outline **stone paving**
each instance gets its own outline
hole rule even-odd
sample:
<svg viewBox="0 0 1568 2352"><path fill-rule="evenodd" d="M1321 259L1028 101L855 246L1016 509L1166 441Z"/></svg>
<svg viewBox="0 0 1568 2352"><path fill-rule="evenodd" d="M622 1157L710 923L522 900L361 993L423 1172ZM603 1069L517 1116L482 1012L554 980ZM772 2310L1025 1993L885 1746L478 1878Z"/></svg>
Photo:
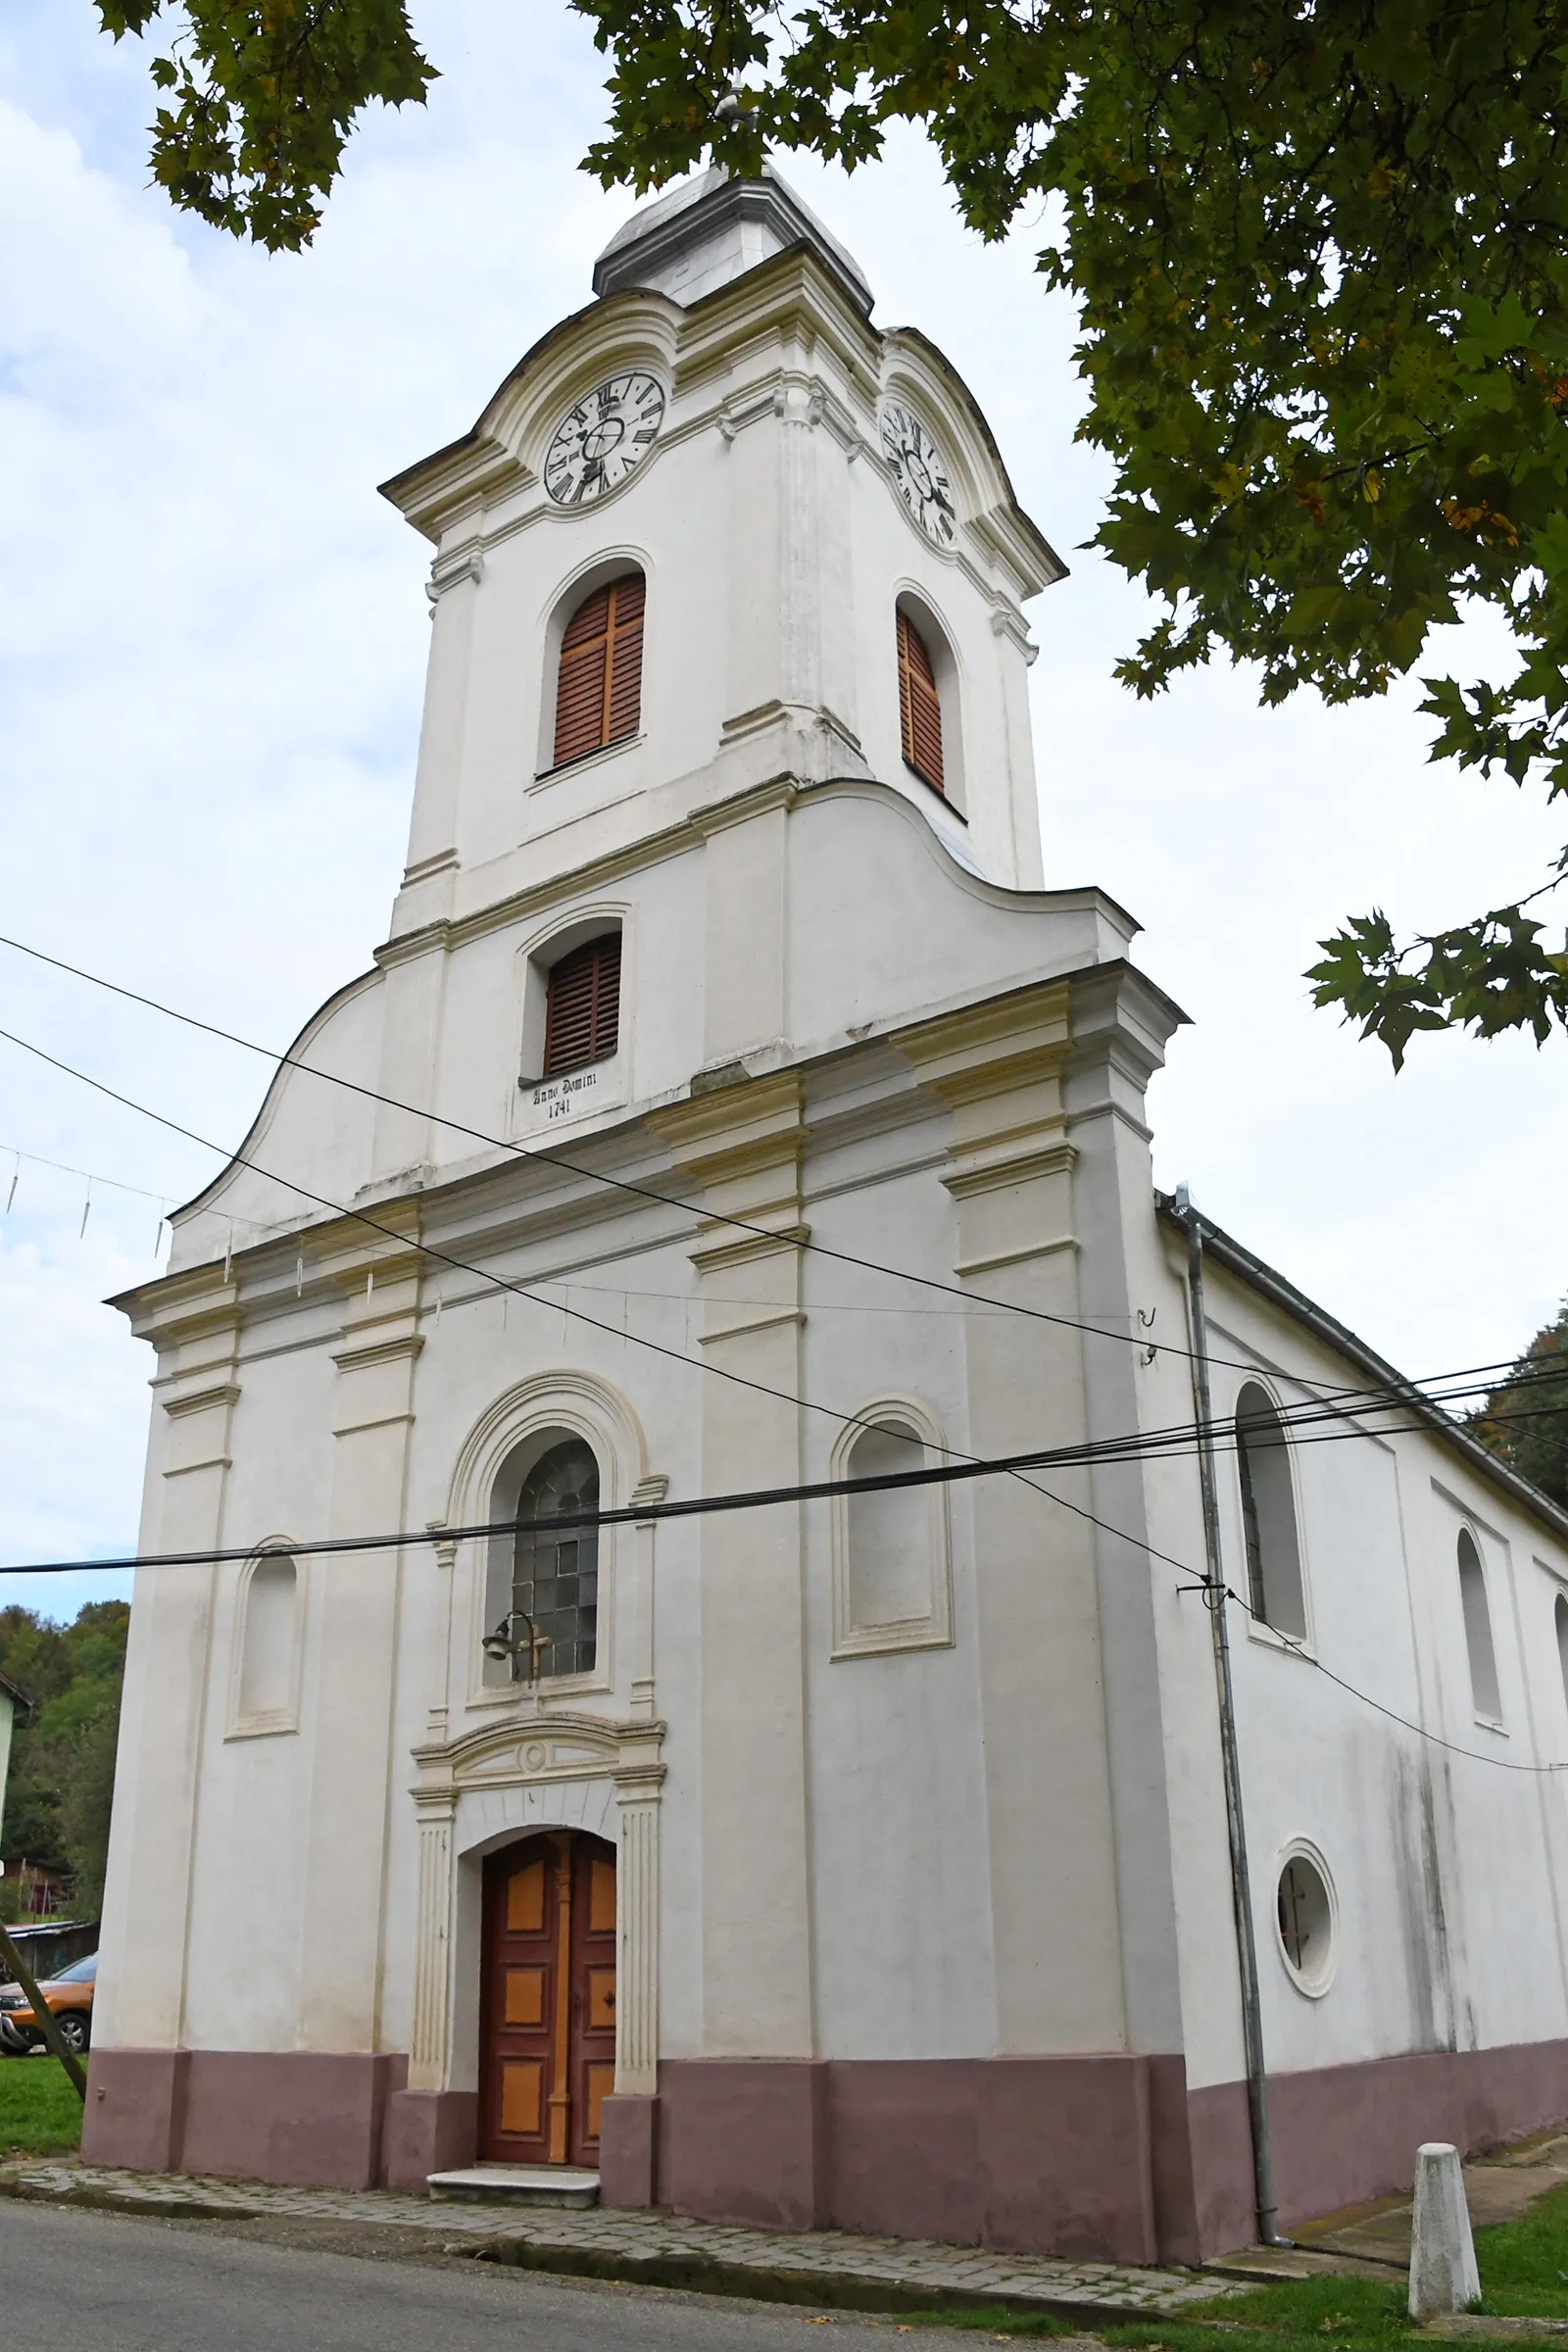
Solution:
<svg viewBox="0 0 1568 2352"><path fill-rule="evenodd" d="M1210 2276L1172 2269L1147 2269L836 2231L780 2233L676 2217L662 2211L509 2209L374 2190L351 2192L137 2173L48 2161L16 2164L0 2169L0 2191L44 2201L73 2199L150 2214L243 2218L272 2216L417 2229L465 2249L485 2243L496 2259L543 2269L623 2278L668 2273L653 2282L702 2288L706 2276L725 2292L746 2294L745 2275L754 2275L762 2299L851 2301L865 2309L884 2293L891 2309L1003 2302L1067 2313L1174 2313L1189 2304L1239 2290Z"/></svg>

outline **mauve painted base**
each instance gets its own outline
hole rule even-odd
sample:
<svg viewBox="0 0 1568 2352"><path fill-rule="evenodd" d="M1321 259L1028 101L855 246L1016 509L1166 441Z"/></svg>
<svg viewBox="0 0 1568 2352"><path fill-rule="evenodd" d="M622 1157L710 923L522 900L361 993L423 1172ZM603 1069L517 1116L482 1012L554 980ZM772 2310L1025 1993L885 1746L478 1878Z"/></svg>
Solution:
<svg viewBox="0 0 1568 2352"><path fill-rule="evenodd" d="M478 2104L477 2092L438 2091L398 2090L389 2101L383 2144L383 2176L387 2187L423 2194L431 2173L464 2169L473 2164L476 2155Z"/></svg>
<svg viewBox="0 0 1568 2352"><path fill-rule="evenodd" d="M147 2171L178 2171L291 2185L324 2185L353 2189L382 2184L382 2138L389 2100L406 2081L407 2061L402 2055L358 2053L158 2052L102 2048L91 2051L82 2141L84 2161Z"/></svg>
<svg viewBox="0 0 1568 2352"><path fill-rule="evenodd" d="M656 2097L632 2094L612 2094L604 2099L601 2110L600 2203L608 2207L640 2208L654 2204L657 2192L657 2123L659 2103Z"/></svg>
<svg viewBox="0 0 1568 2352"><path fill-rule="evenodd" d="M670 2061L660 2068L659 2200L698 2217L790 2230L828 2228L1135 2262L1195 2258L1197 2242L1180 2059L1108 2055L1061 2058L872 2062Z"/></svg>
<svg viewBox="0 0 1568 2352"><path fill-rule="evenodd" d="M1125 2262L1197 2261L1251 2241L1254 2225L1247 2098L1240 2082L1188 2091L1180 2056L1102 2056L914 2061L673 2060L662 2064L658 2098L613 2095L604 2103L602 2201L621 2208L662 2203L694 2216L787 2230L825 2227ZM402 2056L100 2050L92 2051L82 2151L88 2163L304 2184L422 2188L427 2175L471 2161L477 2122L473 2093L407 2091ZM1279 2214L1284 2225L1409 2186L1417 2145L1438 2138L1474 2152L1568 2119L1568 2040L1458 2054L1429 2053L1269 2079Z"/></svg>

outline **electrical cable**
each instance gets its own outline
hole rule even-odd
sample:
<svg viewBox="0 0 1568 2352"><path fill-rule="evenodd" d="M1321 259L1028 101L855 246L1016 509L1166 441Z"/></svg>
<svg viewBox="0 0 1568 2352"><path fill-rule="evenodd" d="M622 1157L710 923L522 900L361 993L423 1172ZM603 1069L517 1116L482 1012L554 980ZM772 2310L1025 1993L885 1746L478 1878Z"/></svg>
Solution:
<svg viewBox="0 0 1568 2352"><path fill-rule="evenodd" d="M410 1237L358 1209L347 1209L290 1178L280 1177L240 1153L228 1152L189 1129L114 1089L9 1031L0 1029L0 1037L65 1074L221 1157L229 1164L240 1164L338 1216L362 1225L396 1243L402 1249L414 1248L419 1252L503 1290L555 1308L554 1301L540 1301L528 1287L484 1274L481 1269L422 1242L411 1242ZM947 1473L954 1476L995 1474L1011 1475L1044 1498L1069 1510L1150 1557L1175 1568L1186 1581L1185 1590L1212 1591L1208 1579L1200 1575L1189 1565L1150 1544L1147 1540L1127 1535L1086 1508L1034 1484L1022 1475L1023 1468L1042 1466L1034 1457L1001 1458L993 1465L984 1463L982 1457L962 1456L936 1469L904 1474L888 1474L882 1483L926 1484ZM842 1413L811 1399L796 1396L705 1360L688 1357L682 1352L566 1306L559 1310L623 1341L641 1345L668 1358L719 1376L735 1384L805 1409L823 1413L846 1427L880 1428L884 1425L865 1421L861 1416ZM1287 1646L1351 1695L1412 1734L1451 1752L1500 1768L1538 1775L1568 1769L1568 1765L1528 1765L1462 1748L1397 1714L1332 1672L1298 1645L1288 1642ZM211 1551L182 1558L172 1554L162 1561L155 1554L140 1562L90 1562L54 1564L30 1571L17 1567L4 1574L88 1572L141 1565L208 1564L220 1555ZM669 1515L688 1515L718 1508L760 1507L760 1497L756 1500L715 1497L692 1497L670 1504L648 1505L627 1515L643 1518ZM409 1542L436 1540L428 1530L422 1536L400 1533L396 1538L328 1540L319 1546L298 1545L299 1549L391 1548ZM820 1482L815 1492L826 1493L855 1491L835 1482ZM1400 1398L1391 1395L1387 1406L1369 1405L1364 1410L1398 1409ZM1334 1413L1334 1397L1313 1400L1320 1411ZM1420 1391L1408 1391L1405 1400L1411 1404L1429 1402ZM1253 1616L1250 1606L1226 1586L1225 1592ZM1173 1348L1165 1350L1192 1358L1193 1350ZM958 1449L944 1446L939 1449L953 1457ZM1133 1458L1124 1450L1108 1458ZM754 1228L776 1240L777 1236L762 1228ZM1136 1344L1146 1347L1151 1344L1141 1338ZM948 1288L953 1287L932 1283L929 1287ZM251 1549L237 1556L250 1558ZM1000 1304L1006 1302L979 1300L983 1303ZM564 1522L559 1519L551 1523L559 1528ZM1122 1336L1096 1332L1095 1336ZM874 1267L875 1271L890 1272L894 1270ZM1255 1371L1256 1366L1247 1365L1243 1368ZM880 1482L866 1481L867 1488ZM1124 1448L1127 1440L1116 1443ZM1048 1316L1047 1320L1068 1320ZM1096 1327L1076 1326L1090 1331ZM663 1200L666 1205L683 1205ZM1339 1417L1350 1417L1342 1411ZM907 1277L919 1281L927 1278Z"/></svg>
<svg viewBox="0 0 1568 2352"><path fill-rule="evenodd" d="M458 1527L441 1525L381 1535L299 1541L284 1544L215 1547L122 1559L63 1561L0 1567L0 1576L103 1573L244 1563L268 1548L302 1557L444 1544L533 1532L555 1533L710 1515L848 1494L916 1488L1045 1466L1061 1460L1064 1448L1007 1457L978 1458L900 1472L615 1507L610 1509L492 1521ZM1300 1642L1283 1634L1228 1584L1223 1594L1278 1640L1288 1653L1303 1661L1348 1694L1414 1736L1454 1754L1499 1768L1539 1776L1568 1771L1568 1763L1529 1764L1465 1748L1401 1715L1330 1669ZM1192 1566L1043 1489L1034 1489L1149 1556L1175 1569L1184 1581L1177 1591L1212 1594L1215 1587Z"/></svg>
<svg viewBox="0 0 1568 2352"><path fill-rule="evenodd" d="M0 1029L0 1037L92 1089L225 1159L225 1164L240 1164L338 1216L349 1219L395 1242L403 1250L412 1248L423 1255L488 1283L504 1293L524 1298L585 1323L625 1344L638 1345L664 1357L802 1410L823 1413L844 1428L888 1430L890 1424L866 1420L739 1374L705 1358L695 1358L678 1349L563 1303L558 1309L554 1300L541 1300L528 1287L490 1275L466 1261L411 1237L358 1209L346 1208L293 1180L265 1169L258 1162L228 1152L189 1129L114 1089L9 1031ZM1079 1508L1015 1472L1008 1473L1045 1498L1071 1510ZM949 1455L974 1460L957 1449L944 1446L937 1449ZM908 1432L909 1443L925 1444Z"/></svg>
<svg viewBox="0 0 1568 2352"><path fill-rule="evenodd" d="M662 1205L697 1211L701 1204L565 1158L560 1153L493 1135L430 1109L418 1107L334 1072L318 1069L290 1053L281 1053L0 933L0 946L272 1062L276 1067L287 1067L534 1163L560 1170ZM1005 1300L909 1270L891 1267L808 1237L796 1246L859 1269L947 1294L968 1306L980 1304L1189 1361L1193 1352L1185 1347L1152 1340L1145 1332L1123 1332L1013 1300ZM703 1206L701 1212L706 1220L775 1241L779 1238L772 1229L726 1212L716 1212ZM1238 1359L1211 1356L1209 1361L1248 1371L1256 1368ZM234 1152L228 1160L251 1166ZM1303 1378L1302 1386L1329 1386ZM204 1147L219 1152L222 1148L209 1143Z"/></svg>
<svg viewBox="0 0 1568 2352"><path fill-rule="evenodd" d="M232 1164L239 1164L330 1211L448 1266L466 1273L501 1292L515 1295L581 1321L626 1344L638 1345L667 1358L806 1410L820 1412L845 1427L881 1428L886 1426L754 1380L570 1306L539 1298L531 1287L487 1274L473 1264L408 1236L360 1209L348 1209L289 1178L282 1177L240 1154L226 1154ZM1188 1449L1195 1441L1196 1425L1179 1424L1164 1432L1142 1432L1077 1448L1050 1450L1047 1458L1063 1466L1150 1458L1156 1453ZM8 1031L0 1029L0 1036L77 1081L220 1156L224 1149ZM1320 1419L1355 1418L1348 1407L1360 1395L1362 1411L1398 1410L1402 1404L1419 1404L1432 1411L1439 1407L1421 1392L1408 1398L1370 1392L1347 1392L1335 1398L1313 1400L1279 1417L1293 1428ZM1148 1544L1083 1513L1105 1531L1148 1551ZM983 1459L956 1447L940 1446L950 1458L972 1464ZM1035 1492L1072 1511L1080 1507L1024 1480ZM1018 1475L1015 1465L1004 1465L1009 1475ZM1184 1563L1170 1563L1190 1574Z"/></svg>

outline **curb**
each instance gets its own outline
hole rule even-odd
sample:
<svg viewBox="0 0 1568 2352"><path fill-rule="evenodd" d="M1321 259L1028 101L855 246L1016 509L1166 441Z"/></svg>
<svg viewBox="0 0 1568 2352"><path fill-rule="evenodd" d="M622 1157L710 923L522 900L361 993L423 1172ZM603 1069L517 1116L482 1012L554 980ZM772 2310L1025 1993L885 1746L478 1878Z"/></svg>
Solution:
<svg viewBox="0 0 1568 2352"><path fill-rule="evenodd" d="M501 2266L760 2301L883 2313L996 2309L1017 2317L1045 2316L1077 2322L1087 2333L1096 2326L1166 2322L1174 2315L1149 2306L1000 2292L881 2279L861 2274L748 2266L697 2253L640 2255L533 2241L521 2236L501 2236L446 2246L445 2252Z"/></svg>
<svg viewBox="0 0 1568 2352"><path fill-rule="evenodd" d="M1164 2323L1180 2317L1157 2306L958 2287L933 2282L881 2279L865 2274L748 2265L695 2252L643 2254L544 2241L511 2234L444 2242L446 2255L542 2274L666 2288L715 2297L890 2315L988 2309L1018 2317L1048 2317L1073 2324L1085 2334L1099 2327ZM16 2179L0 2178L0 2197L145 2219L245 2222L269 2219L270 2208L188 2197L155 2197L90 2185L51 2189ZM431 2211L430 2234L441 2232L442 2207L436 2202ZM403 2225L371 2224L390 2230Z"/></svg>
<svg viewBox="0 0 1568 2352"><path fill-rule="evenodd" d="M62 2189L44 2188L23 2180L0 2179L0 2194L16 2200L154 2218L247 2221L262 2218L263 2209L198 2199L137 2196L134 2192L99 2188L88 2184Z"/></svg>

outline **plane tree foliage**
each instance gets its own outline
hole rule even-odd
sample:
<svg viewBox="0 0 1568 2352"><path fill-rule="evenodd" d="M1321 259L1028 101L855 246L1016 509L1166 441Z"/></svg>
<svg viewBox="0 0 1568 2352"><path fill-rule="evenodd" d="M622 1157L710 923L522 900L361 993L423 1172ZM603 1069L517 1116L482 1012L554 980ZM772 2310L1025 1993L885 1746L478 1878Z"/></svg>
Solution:
<svg viewBox="0 0 1568 2352"><path fill-rule="evenodd" d="M1076 301L1086 405L1079 433L1112 460L1115 482L1095 542L1155 600L1154 623L1117 666L1122 682L1148 697L1218 654L1253 667L1265 705L1313 687L1332 705L1379 695L1421 663L1432 631L1480 607L1499 620L1506 653L1494 675L1423 677L1435 757L1556 799L1568 795L1568 0L571 0L608 59L609 122L587 163L605 183L651 188L710 157L749 172L767 150L808 149L852 168L874 159L892 122L919 123L937 146L962 218L987 239L1039 220L1043 278ZM154 171L178 203L276 247L308 240L359 108L422 98L431 74L397 0L186 0L177 37L153 69L172 99L155 122ZM1310 973L1317 994L1401 1059L1414 1031L1454 1026L1547 1036L1568 1022L1568 960L1548 920L1558 866L1521 881L1520 900L1424 937L1400 938L1381 910L1348 919ZM149 31L161 0L98 0L111 31ZM1294 812L1302 829L1319 821L1309 797Z"/></svg>

